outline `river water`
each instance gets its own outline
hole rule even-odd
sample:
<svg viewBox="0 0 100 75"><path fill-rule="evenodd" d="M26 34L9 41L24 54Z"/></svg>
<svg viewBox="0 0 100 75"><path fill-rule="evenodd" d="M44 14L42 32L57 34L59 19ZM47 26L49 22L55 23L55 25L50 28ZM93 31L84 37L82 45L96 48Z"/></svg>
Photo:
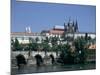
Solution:
<svg viewBox="0 0 100 75"><path fill-rule="evenodd" d="M38 73L51 72L55 72L66 71L70 71L81 70L85 70L96 69L96 64L94 63L89 63L87 64L81 64L67 65L46 65L38 67L35 65L30 65L22 67L19 71L17 68L18 67L12 67L11 69L12 73L11 71L12 75L21 74L27 74Z"/></svg>

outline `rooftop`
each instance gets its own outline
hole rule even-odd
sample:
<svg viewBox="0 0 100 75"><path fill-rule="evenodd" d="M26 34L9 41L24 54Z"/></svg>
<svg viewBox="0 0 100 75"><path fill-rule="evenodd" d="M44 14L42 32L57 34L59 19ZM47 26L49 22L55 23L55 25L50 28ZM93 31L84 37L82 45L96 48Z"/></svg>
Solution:
<svg viewBox="0 0 100 75"><path fill-rule="evenodd" d="M55 29L64 29L64 26L59 25L55 25L54 28Z"/></svg>

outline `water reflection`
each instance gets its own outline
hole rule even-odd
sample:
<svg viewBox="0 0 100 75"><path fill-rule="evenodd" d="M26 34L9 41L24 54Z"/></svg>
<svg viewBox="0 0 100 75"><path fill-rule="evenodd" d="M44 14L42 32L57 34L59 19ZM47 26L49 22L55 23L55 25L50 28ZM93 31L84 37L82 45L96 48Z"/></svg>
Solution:
<svg viewBox="0 0 100 75"><path fill-rule="evenodd" d="M94 63L90 63L88 64L81 64L67 65L50 65L42 66L44 65L40 66L36 66L32 65L34 66L30 65L32 66L27 66L20 70L17 70L16 68L16 73L19 74L24 74L37 73L47 72L51 72L64 71L69 71L78 70L82 70L95 69L96 68Z"/></svg>

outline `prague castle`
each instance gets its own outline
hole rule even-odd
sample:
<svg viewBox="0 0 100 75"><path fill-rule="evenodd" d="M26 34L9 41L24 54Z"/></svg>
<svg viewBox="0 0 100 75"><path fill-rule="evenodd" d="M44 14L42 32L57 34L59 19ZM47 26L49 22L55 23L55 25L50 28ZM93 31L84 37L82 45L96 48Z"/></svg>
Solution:
<svg viewBox="0 0 100 75"><path fill-rule="evenodd" d="M62 36L66 37L67 39L70 38L70 40L75 39L79 37L83 37L82 36L84 37L86 33L89 34L87 35L93 39L97 38L96 37L96 33L87 32L81 32L79 31L79 27L77 26L79 26L77 21L78 20L74 21L69 20L68 23L64 23L64 25L55 25L52 29L48 30L42 30L41 33L35 33L31 32L31 28L30 27L26 27L25 30L25 32L11 32L11 39L15 40L15 38L17 38L19 42L20 43L24 43L22 44L29 43L29 40L30 38L35 39L38 37L39 39L39 43L41 43L42 39L45 39L45 37L49 37L47 38L51 37L55 37L55 36L60 38L60 40Z"/></svg>

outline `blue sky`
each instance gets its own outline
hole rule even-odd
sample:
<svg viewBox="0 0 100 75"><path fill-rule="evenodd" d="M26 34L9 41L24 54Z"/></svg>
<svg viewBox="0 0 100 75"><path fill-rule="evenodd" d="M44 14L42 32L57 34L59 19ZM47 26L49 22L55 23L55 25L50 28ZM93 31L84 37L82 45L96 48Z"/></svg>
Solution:
<svg viewBox="0 0 100 75"><path fill-rule="evenodd" d="M68 22L70 16L71 20L74 20L75 22L77 18L77 20L80 33L81 32L95 32L96 22L96 7L94 6L84 5L80 5L64 4L49 3L33 2L21 2L17 1L17 2L14 0L12 0L11 7L11 32L23 32L25 31L25 27L26 27L30 26L33 33L34 32L40 32L42 30L48 30L52 28L54 27L52 26L59 25L63 25L63 24Z"/></svg>

